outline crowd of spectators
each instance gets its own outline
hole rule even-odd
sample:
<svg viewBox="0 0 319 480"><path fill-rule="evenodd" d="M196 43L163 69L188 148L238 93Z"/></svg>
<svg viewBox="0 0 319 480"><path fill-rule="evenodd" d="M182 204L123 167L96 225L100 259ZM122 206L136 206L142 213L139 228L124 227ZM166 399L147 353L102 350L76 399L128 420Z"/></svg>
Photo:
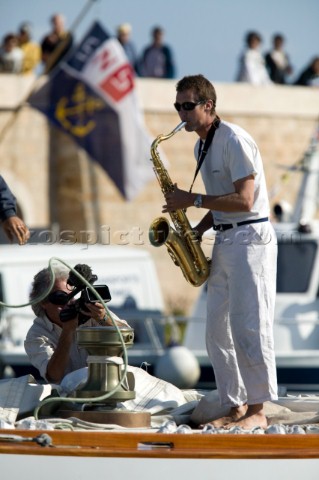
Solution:
<svg viewBox="0 0 319 480"><path fill-rule="evenodd" d="M33 41L33 32L31 23L27 22L22 23L17 32L9 32L3 37L0 49L0 73L7 73L22 74L37 73L40 71L47 73L56 65L66 52L72 45L72 36L65 28L65 20L63 14L55 14L50 19L51 29L43 38L40 43Z"/></svg>
<svg viewBox="0 0 319 480"><path fill-rule="evenodd" d="M128 58L136 74L141 77L162 78L175 78L176 72L175 61L174 61L172 48L164 42L164 31L162 27L156 26L151 29L151 40L149 44L145 46L140 55L137 54L137 50L131 37L132 33L132 28L130 24L126 23L118 26L117 31L117 38L123 47Z"/></svg>
<svg viewBox="0 0 319 480"><path fill-rule="evenodd" d="M23 23L20 27L17 33L7 33L4 37L0 49L0 72L3 73L27 74L35 71L41 59L41 50L40 45L32 40L32 28L30 23Z"/></svg>
<svg viewBox="0 0 319 480"><path fill-rule="evenodd" d="M73 35L67 31L64 16L59 13L51 16L49 20L52 27L39 43L32 41L32 27L30 23L26 22L19 27L18 32L10 32L4 35L0 48L0 73L24 74L41 72L48 73L54 68L73 45ZM117 27L116 36L122 46L137 76L161 78L174 78L176 73L175 62L173 56L172 48L163 42L164 32L163 28L156 26L151 31L151 41L139 55L131 38L132 28L130 24L124 23Z"/></svg>
<svg viewBox="0 0 319 480"><path fill-rule="evenodd" d="M73 38L71 33L66 30L64 17L61 13L50 16L51 29L42 39L39 43L33 41L31 23L25 22L21 25L16 33L10 32L4 35L0 48L0 73L8 73L23 74L43 72L48 74L73 45ZM293 79L294 69L288 54L285 49L285 39L283 34L275 33L271 40L271 45L268 51L262 52L263 39L260 33L256 31L248 31L245 36L245 44L239 60L239 67L235 80L256 85L273 84L299 85L306 86L319 86L319 56L313 57ZM150 31L151 41L138 53L132 38L132 26L128 23L124 23L118 26L114 35L122 46L136 76L156 78L176 78L176 66L172 47L164 42L165 31L161 26L155 26Z"/></svg>
<svg viewBox="0 0 319 480"><path fill-rule="evenodd" d="M239 69L235 80L239 82L244 82L256 85L274 84L289 85L314 86L319 86L319 56L312 58L309 62L294 80L292 80L292 75L294 71L290 58L285 49L285 39L282 33L275 33L272 38L272 44L270 50L263 53L261 49L263 41L261 34L256 31L249 31L245 36L245 46L239 60Z"/></svg>

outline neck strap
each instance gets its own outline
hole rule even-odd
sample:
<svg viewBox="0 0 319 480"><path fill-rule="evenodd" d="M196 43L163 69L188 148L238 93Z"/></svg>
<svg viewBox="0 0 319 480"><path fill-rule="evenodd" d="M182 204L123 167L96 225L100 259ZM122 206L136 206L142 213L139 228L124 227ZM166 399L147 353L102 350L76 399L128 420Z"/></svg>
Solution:
<svg viewBox="0 0 319 480"><path fill-rule="evenodd" d="M207 152L212 142L216 131L219 126L221 121L219 117L217 116L214 120L207 134L207 136L205 140L204 147L201 139L198 154L198 161L196 169L192 183L190 188L189 191L191 193L194 183L202 165L205 158Z"/></svg>

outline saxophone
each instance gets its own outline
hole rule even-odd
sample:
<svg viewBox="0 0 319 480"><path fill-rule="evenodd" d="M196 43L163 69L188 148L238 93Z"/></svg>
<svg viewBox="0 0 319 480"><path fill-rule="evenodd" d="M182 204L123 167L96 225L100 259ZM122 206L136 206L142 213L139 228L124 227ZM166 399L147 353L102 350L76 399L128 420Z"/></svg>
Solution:
<svg viewBox="0 0 319 480"><path fill-rule="evenodd" d="M205 256L201 248L197 233L192 229L184 210L177 210L169 213L176 230L171 227L169 221L164 217L158 217L152 223L149 230L149 239L151 244L157 248L165 244L169 254L175 264L180 267L186 280L194 286L201 286L209 276L210 262ZM157 150L159 143L170 138L183 128L187 122L182 122L170 133L166 135L159 135L153 142L151 146L151 154L154 167L154 171L164 195L168 192L173 190L174 186L167 171L164 167Z"/></svg>

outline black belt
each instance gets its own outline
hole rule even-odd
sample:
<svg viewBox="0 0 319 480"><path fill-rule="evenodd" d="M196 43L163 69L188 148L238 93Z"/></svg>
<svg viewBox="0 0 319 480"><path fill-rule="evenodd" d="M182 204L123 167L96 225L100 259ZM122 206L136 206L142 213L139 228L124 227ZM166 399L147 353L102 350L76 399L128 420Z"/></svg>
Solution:
<svg viewBox="0 0 319 480"><path fill-rule="evenodd" d="M213 229L216 231L224 231L232 228L238 226L246 225L251 224L265 222L269 220L268 216L263 218L255 219L238 222L235 222L231 224L223 224L213 225Z"/></svg>

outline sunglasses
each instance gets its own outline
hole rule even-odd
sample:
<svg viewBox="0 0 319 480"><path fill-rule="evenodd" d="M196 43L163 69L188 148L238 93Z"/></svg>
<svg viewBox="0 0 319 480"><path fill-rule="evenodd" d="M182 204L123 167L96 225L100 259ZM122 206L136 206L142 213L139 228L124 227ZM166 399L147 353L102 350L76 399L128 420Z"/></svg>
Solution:
<svg viewBox="0 0 319 480"><path fill-rule="evenodd" d="M55 305L66 305L70 299L70 295L67 293L63 291L59 290L53 292L48 295L47 300L51 303Z"/></svg>
<svg viewBox="0 0 319 480"><path fill-rule="evenodd" d="M205 100L201 100L203 101L193 102L184 102L181 104L177 102L175 103L174 104L175 109L179 112L182 108L185 111L191 111L195 109L195 107L206 102Z"/></svg>

